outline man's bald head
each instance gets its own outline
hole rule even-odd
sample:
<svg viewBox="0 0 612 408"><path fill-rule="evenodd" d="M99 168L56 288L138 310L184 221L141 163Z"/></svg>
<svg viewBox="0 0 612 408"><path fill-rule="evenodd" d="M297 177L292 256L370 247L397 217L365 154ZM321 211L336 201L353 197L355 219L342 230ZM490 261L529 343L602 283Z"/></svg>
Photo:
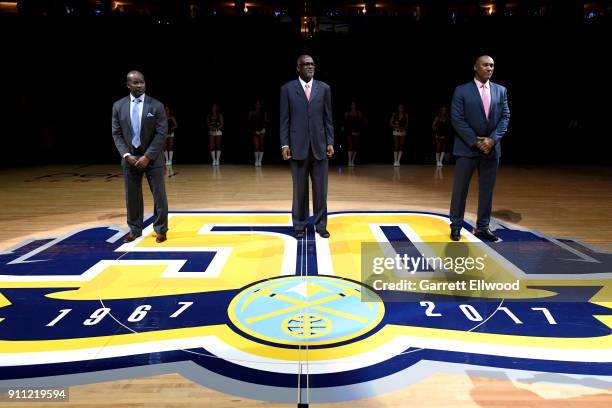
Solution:
<svg viewBox="0 0 612 408"><path fill-rule="evenodd" d="M144 75L139 71L135 70L133 70L127 73L126 79L128 80L131 78L140 77L140 78L144 79Z"/></svg>
<svg viewBox="0 0 612 408"><path fill-rule="evenodd" d="M136 70L128 72L126 77L127 81L127 86L133 96L137 98L144 94L146 87L144 76L142 73Z"/></svg>
<svg viewBox="0 0 612 408"><path fill-rule="evenodd" d="M493 58L487 55L480 55L477 59L474 65L475 76L478 81L485 83L490 79L493 73L494 67L494 62Z"/></svg>

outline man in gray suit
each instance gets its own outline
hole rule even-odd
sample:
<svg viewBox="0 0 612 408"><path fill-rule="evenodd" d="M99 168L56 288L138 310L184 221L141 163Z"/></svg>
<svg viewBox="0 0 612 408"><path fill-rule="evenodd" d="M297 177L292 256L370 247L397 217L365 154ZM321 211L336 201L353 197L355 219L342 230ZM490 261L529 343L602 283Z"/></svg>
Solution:
<svg viewBox="0 0 612 408"><path fill-rule="evenodd" d="M166 240L166 235L168 228L168 206L165 188L163 167L164 163L162 152L167 130L167 120L163 104L151 97L145 94L145 82L143 74L137 71L132 71L127 74L127 84L130 94L114 103L112 117L112 135L118 151L121 157L125 184L125 192L127 211L127 221L130 231L124 238L124 242L131 242L142 235L144 211L142 189L142 178L145 174L154 200L154 218L153 227L156 233L156 242L160 243Z"/></svg>
<svg viewBox="0 0 612 408"><path fill-rule="evenodd" d="M315 68L314 59L308 55L301 55L297 62L298 79L289 82L281 87L280 98L280 138L284 160L290 160L293 184L292 220L296 238L303 238L308 220L309 200L308 182L310 177L312 184L314 223L317 233L324 238L329 238L330 234L327 230L327 198L328 176L328 158L333 156L334 133L332 120L331 91L328 84L313 79Z"/></svg>
<svg viewBox="0 0 612 408"><path fill-rule="evenodd" d="M474 235L482 240L495 241L499 238L489 230L489 225L491 214L493 193L501 149L500 142L507 130L510 116L506 88L490 81L494 68L494 61L490 56L484 55L478 58L474 66L475 76L473 80L456 88L453 97L451 107L451 121L457 133L453 153L457 157L450 211L451 230L450 237L453 241L459 241L464 215L470 180L474 170L478 169L479 181L479 191L477 221Z"/></svg>

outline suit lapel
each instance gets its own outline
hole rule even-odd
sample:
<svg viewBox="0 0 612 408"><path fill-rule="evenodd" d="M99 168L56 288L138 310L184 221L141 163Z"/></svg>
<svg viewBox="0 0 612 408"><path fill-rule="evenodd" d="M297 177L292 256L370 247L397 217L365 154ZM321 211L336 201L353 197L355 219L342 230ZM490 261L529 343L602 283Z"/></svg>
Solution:
<svg viewBox="0 0 612 408"><path fill-rule="evenodd" d="M294 81L294 90L296 94L299 97L306 99L304 90L299 79Z"/></svg>
<svg viewBox="0 0 612 408"><path fill-rule="evenodd" d="M131 98L129 94L125 99L122 108L122 115L126 120L128 127L124 133L124 138L130 147L132 146L133 134L133 128L131 118L131 111L130 107L131 103Z"/></svg>
<svg viewBox="0 0 612 408"><path fill-rule="evenodd" d="M490 86L490 96L491 96L490 100L489 119L492 116L494 108L497 104L499 99L498 90L497 86L491 82L489 82Z"/></svg>
<svg viewBox="0 0 612 408"><path fill-rule="evenodd" d="M127 121L129 125L130 129L132 129L131 115L130 108L130 104L131 100L129 95L128 97L126 97L122 106L122 117L127 118Z"/></svg>
<svg viewBox="0 0 612 408"><path fill-rule="evenodd" d="M486 117L483 104L482 102L482 98L480 94L480 89L479 91L478 87L474 81L471 82L471 86L473 97L477 100L480 107L480 110L482 114L483 118L487 119L486 118Z"/></svg>
<svg viewBox="0 0 612 408"><path fill-rule="evenodd" d="M141 119L140 130L140 134L141 140L142 142L142 135L145 134L149 134L146 132L143 133L143 128L146 122L145 120L146 116L150 111L150 109L151 103L150 98L145 95Z"/></svg>
<svg viewBox="0 0 612 408"><path fill-rule="evenodd" d="M318 88L319 88L317 83L318 82L313 79L311 87L311 92L310 99L309 101L306 97L305 91L299 79L295 81L295 89L297 94L307 102L309 102L313 100L316 95Z"/></svg>
<svg viewBox="0 0 612 408"><path fill-rule="evenodd" d="M313 101L317 94L319 89L319 86L318 81L313 80L312 83L312 87L311 91L310 100L309 102Z"/></svg>

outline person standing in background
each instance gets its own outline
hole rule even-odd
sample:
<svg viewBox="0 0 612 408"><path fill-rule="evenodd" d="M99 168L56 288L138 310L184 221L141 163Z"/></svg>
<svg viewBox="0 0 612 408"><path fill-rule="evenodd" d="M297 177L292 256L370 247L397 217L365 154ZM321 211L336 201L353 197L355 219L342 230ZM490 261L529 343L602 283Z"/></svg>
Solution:
<svg viewBox="0 0 612 408"><path fill-rule="evenodd" d="M434 138L436 154L436 163L437 167L442 167L449 141L452 135L452 126L449 115L448 109L446 106L442 106L438 111L438 113L434 119L432 125L432 129L434 134Z"/></svg>
<svg viewBox="0 0 612 408"><path fill-rule="evenodd" d="M222 129L224 125L223 115L221 114L217 103L213 103L210 113L206 117L209 139L209 148L213 166L220 165L221 145Z"/></svg>
<svg viewBox="0 0 612 408"><path fill-rule="evenodd" d="M264 153L266 129L268 124L268 119L267 114L263 109L261 102L257 100L253 111L249 112L248 119L249 132L252 134L253 140L255 161L254 164L257 168L261 166Z"/></svg>
<svg viewBox="0 0 612 408"><path fill-rule="evenodd" d="M358 110L357 104L354 100L351 104L349 111L345 112L344 119L345 123L344 128L347 140L348 160L348 166L354 166L355 159L362 131L363 123L363 117L362 112Z"/></svg>
<svg viewBox="0 0 612 408"><path fill-rule="evenodd" d="M405 142L407 125L408 125L408 115L405 111L404 103L400 103L396 111L392 115L390 119L389 124L392 129L393 142L394 146L394 166L400 166L401 159Z"/></svg>
<svg viewBox="0 0 612 408"><path fill-rule="evenodd" d="M166 160L165 164L168 166L172 166L173 154L173 148L175 137L175 132L178 126L176 118L169 108L170 107L166 106L165 110L168 122L167 128L168 134L166 135L164 152L165 160Z"/></svg>

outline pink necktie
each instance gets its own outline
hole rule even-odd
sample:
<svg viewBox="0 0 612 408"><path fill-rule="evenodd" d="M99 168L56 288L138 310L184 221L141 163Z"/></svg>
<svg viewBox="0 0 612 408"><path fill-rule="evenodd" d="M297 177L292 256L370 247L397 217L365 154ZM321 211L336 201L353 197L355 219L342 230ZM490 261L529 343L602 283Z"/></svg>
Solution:
<svg viewBox="0 0 612 408"><path fill-rule="evenodd" d="M483 83L482 88L482 101L486 117L488 120L490 105L490 96L487 89Z"/></svg>
<svg viewBox="0 0 612 408"><path fill-rule="evenodd" d="M308 102L310 99L310 86L309 84L305 84L305 92Z"/></svg>

